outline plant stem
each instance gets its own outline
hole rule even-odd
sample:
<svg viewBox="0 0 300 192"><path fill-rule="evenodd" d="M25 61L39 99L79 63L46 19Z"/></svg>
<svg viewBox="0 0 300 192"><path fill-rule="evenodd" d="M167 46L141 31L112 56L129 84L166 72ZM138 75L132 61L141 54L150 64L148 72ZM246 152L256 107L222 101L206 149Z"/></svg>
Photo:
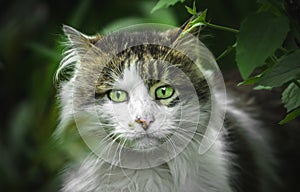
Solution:
<svg viewBox="0 0 300 192"><path fill-rule="evenodd" d="M294 82L298 88L300 88L300 84L297 80L293 80L293 84Z"/></svg>
<svg viewBox="0 0 300 192"><path fill-rule="evenodd" d="M278 60L275 55L272 55L270 58L272 62L271 66L272 64L272 66L276 64L277 62L278 64Z"/></svg>
<svg viewBox="0 0 300 192"><path fill-rule="evenodd" d="M204 22L204 24L212 28L221 30L230 32L234 33L238 33L240 31L238 30L226 27L213 24L208 22Z"/></svg>
<svg viewBox="0 0 300 192"><path fill-rule="evenodd" d="M280 48L278 49L282 51L286 54L290 52L285 48L283 47L279 47Z"/></svg>
<svg viewBox="0 0 300 192"><path fill-rule="evenodd" d="M226 56L235 48L237 44L236 43L230 46L217 57L216 60L217 61Z"/></svg>

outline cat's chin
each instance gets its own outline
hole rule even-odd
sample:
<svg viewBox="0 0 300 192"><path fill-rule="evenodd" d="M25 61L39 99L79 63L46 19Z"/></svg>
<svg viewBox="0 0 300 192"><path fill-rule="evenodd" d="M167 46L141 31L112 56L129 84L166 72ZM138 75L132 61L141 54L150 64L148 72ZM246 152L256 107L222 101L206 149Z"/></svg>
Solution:
<svg viewBox="0 0 300 192"><path fill-rule="evenodd" d="M134 144L134 148L139 149L145 149L152 148L159 145L160 144L160 140L156 138L144 136L145 137L136 138Z"/></svg>

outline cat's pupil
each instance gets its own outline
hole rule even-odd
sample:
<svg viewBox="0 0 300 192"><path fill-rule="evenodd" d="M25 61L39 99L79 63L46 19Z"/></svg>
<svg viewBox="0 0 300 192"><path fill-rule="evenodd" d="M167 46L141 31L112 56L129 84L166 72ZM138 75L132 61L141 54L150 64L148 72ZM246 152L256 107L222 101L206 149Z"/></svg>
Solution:
<svg viewBox="0 0 300 192"><path fill-rule="evenodd" d="M161 91L164 96L166 93L166 87L164 87L160 90L163 90Z"/></svg>
<svg viewBox="0 0 300 192"><path fill-rule="evenodd" d="M117 98L119 99L121 95L120 91L117 91L116 94Z"/></svg>

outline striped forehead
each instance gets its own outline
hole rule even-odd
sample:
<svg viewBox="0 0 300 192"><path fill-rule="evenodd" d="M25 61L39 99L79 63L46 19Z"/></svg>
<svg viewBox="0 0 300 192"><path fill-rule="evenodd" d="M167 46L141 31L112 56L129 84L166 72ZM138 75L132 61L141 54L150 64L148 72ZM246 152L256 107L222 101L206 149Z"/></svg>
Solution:
<svg viewBox="0 0 300 192"><path fill-rule="evenodd" d="M116 80L115 84L116 88L117 88L125 90L131 90L138 86L138 85L143 84L143 80L139 73L139 72L136 65L135 64L131 64L131 65L125 67L123 72L122 76L121 76Z"/></svg>
<svg viewBox="0 0 300 192"><path fill-rule="evenodd" d="M171 65L176 66L180 68L189 74L195 73L195 70L191 69L190 60L180 53L162 46L146 45L141 46L131 47L121 52L114 57L110 62L106 64L101 73L97 82L99 92L104 92L115 87L112 86L125 87L129 85L133 85L135 81L142 79L147 86L150 87L154 84L160 81L166 82L170 79L180 79L180 77L172 72L172 67L170 68ZM123 78L125 74L126 78Z"/></svg>
<svg viewBox="0 0 300 192"><path fill-rule="evenodd" d="M116 86L126 88L126 86L139 84L143 82L148 86L150 86L160 81L164 81L169 78L168 77L168 71L164 69L168 68L167 67L160 63L154 60L144 61L139 61L135 60L133 61L129 61L124 63L124 68L122 73L118 79L115 84Z"/></svg>

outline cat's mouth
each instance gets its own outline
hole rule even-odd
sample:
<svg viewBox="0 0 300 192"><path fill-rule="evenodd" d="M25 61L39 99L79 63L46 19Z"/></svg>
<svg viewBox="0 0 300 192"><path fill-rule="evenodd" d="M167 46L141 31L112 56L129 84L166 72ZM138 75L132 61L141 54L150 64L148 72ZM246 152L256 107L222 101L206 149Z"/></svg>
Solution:
<svg viewBox="0 0 300 192"><path fill-rule="evenodd" d="M164 138L158 138L146 133L142 133L144 134L141 134L129 137L123 137L119 139L115 140L117 142L125 147L137 149L143 149L156 147L166 141Z"/></svg>

